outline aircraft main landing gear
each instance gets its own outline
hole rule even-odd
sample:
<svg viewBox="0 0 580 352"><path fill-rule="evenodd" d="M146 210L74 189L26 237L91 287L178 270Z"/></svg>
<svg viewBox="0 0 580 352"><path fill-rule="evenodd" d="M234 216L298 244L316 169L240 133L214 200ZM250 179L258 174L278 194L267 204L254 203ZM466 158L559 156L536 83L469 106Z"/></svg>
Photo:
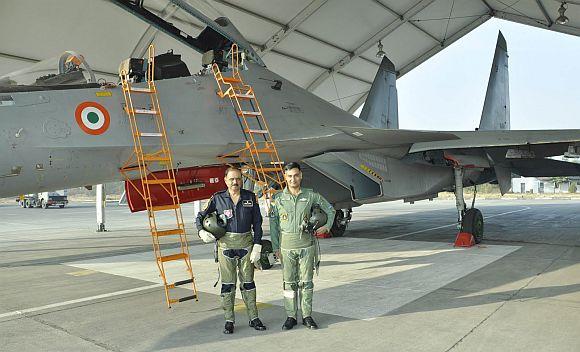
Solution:
<svg viewBox="0 0 580 352"><path fill-rule="evenodd" d="M477 244L481 243L484 237L484 223L483 216L480 210L474 207L477 189L474 190L474 194L472 204L470 209L467 209L464 199L463 190L463 168L459 167L454 168L456 206L458 213L458 231L472 234L475 242Z"/></svg>

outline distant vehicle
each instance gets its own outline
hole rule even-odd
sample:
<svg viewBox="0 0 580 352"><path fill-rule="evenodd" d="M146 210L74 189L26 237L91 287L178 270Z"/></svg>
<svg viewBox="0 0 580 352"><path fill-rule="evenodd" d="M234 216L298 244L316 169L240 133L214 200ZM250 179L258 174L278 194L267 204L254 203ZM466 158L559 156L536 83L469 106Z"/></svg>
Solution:
<svg viewBox="0 0 580 352"><path fill-rule="evenodd" d="M41 208L47 208L50 206L57 206L60 208L64 208L68 203L67 194L67 190L58 190L60 191L48 192L44 192L32 194L21 195L17 200L17 201L22 208L32 208L36 207Z"/></svg>

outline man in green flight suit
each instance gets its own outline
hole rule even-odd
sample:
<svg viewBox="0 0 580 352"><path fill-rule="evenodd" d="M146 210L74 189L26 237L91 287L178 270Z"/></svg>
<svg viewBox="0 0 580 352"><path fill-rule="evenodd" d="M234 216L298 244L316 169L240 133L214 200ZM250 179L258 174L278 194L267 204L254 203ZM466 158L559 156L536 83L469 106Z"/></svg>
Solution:
<svg viewBox="0 0 580 352"><path fill-rule="evenodd" d="M297 323L297 314L298 292L300 290L302 316L304 325L311 329L319 328L312 317L313 277L317 253L313 234L306 232L306 225L310 217L312 206L317 203L327 215L327 223L316 230L316 234L328 232L334 219L335 211L327 200L311 189L301 188L302 174L300 166L297 162L291 162L284 167L284 175L287 186L283 191L275 194L271 205L270 226L270 233L273 247L277 257L281 258L283 273L283 282L284 302L287 318L282 328L286 330L292 329Z"/></svg>

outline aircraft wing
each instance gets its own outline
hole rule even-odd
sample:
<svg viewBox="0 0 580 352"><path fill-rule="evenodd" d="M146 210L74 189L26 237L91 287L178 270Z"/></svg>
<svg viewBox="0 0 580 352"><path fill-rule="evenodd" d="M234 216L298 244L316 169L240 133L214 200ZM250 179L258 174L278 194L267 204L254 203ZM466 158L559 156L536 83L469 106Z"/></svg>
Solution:
<svg viewBox="0 0 580 352"><path fill-rule="evenodd" d="M407 154L410 147L415 143L428 141L432 142L459 139L456 135L452 133L429 131L394 130L367 128L345 127L325 128L323 133L315 133L309 136L290 138L274 135L275 141L281 157L286 160L299 160L328 152L351 151L377 151L382 154L400 158ZM243 148L244 144L230 143L224 148L223 153Z"/></svg>
<svg viewBox="0 0 580 352"><path fill-rule="evenodd" d="M521 176L528 177L540 177L547 176L554 177L561 176L580 175L580 164L579 164L551 159L512 159L501 165L503 166L507 166L515 173Z"/></svg>
<svg viewBox="0 0 580 352"><path fill-rule="evenodd" d="M461 137L457 136L455 132L423 131L392 129L385 129L357 127L335 126L334 128L339 130L354 138L379 147L386 147L406 145L421 143L435 143L437 142L444 143L448 141L459 141Z"/></svg>
<svg viewBox="0 0 580 352"><path fill-rule="evenodd" d="M519 130L487 131L451 132L458 137L458 139L441 141L415 143L410 149L409 153L437 150L503 147L510 146L533 145L580 142L580 130L571 130Z"/></svg>

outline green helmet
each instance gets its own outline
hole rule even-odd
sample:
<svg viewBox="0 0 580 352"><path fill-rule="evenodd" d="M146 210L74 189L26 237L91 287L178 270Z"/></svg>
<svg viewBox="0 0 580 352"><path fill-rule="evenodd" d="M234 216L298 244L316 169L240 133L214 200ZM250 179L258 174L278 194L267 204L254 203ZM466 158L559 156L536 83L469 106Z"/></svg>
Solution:
<svg viewBox="0 0 580 352"><path fill-rule="evenodd" d="M225 235L226 231L226 222L214 212L214 213L207 214L202 223L203 229L209 232L218 240Z"/></svg>
<svg viewBox="0 0 580 352"><path fill-rule="evenodd" d="M259 258L258 264L258 268L259 266L262 270L266 270L271 268L275 262L273 253L273 249L271 241L267 240L262 240L261 242L262 246L260 260Z"/></svg>
<svg viewBox="0 0 580 352"><path fill-rule="evenodd" d="M328 217L326 213L322 210L319 204L315 204L312 206L310 218L308 219L307 230L308 232L313 233L318 229L326 224Z"/></svg>

